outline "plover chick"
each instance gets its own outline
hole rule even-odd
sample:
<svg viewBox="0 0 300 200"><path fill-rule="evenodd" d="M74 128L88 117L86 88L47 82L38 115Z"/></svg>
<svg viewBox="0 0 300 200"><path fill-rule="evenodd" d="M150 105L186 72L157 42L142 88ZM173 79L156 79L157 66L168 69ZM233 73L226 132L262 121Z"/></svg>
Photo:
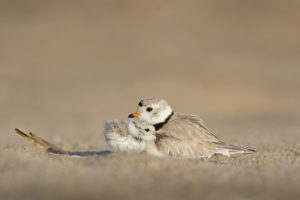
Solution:
<svg viewBox="0 0 300 200"><path fill-rule="evenodd" d="M155 128L154 126L147 123L144 121L136 120L129 123L128 124L128 128L129 134L133 136L135 138L141 139L145 144L145 148L144 152L148 154L161 157L165 155L164 154L158 150L156 143L156 135Z"/></svg>
<svg viewBox="0 0 300 200"><path fill-rule="evenodd" d="M164 154L180 158L208 158L215 154L221 154L227 156L235 154L245 154L254 153L256 150L231 145L223 142L210 132L203 122L198 116L184 113L174 112L173 110L166 100L157 98L142 99L138 105L138 111L133 113L128 116L130 118L136 118L146 122L154 126L156 134L157 134L156 145L159 151Z"/></svg>
<svg viewBox="0 0 300 200"><path fill-rule="evenodd" d="M112 120L106 122L104 126L104 133L105 139L108 144L113 151L128 152L144 152L151 155L160 156L164 155L158 151L155 142L156 138L154 126L142 121L138 120Z"/></svg>

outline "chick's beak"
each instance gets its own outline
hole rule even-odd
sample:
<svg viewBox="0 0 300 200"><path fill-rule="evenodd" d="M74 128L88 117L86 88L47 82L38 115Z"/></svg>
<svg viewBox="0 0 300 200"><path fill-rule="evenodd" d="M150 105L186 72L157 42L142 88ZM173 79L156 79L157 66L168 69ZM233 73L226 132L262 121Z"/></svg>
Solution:
<svg viewBox="0 0 300 200"><path fill-rule="evenodd" d="M128 117L129 118L134 118L139 116L141 114L138 112L133 112L135 113L131 113Z"/></svg>

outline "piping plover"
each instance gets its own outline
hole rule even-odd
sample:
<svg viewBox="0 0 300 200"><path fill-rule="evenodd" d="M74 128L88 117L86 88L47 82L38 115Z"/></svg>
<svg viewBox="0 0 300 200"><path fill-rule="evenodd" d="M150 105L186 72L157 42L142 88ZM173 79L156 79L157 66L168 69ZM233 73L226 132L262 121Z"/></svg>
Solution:
<svg viewBox="0 0 300 200"><path fill-rule="evenodd" d="M215 154L221 154L227 156L235 154L243 154L254 153L256 150L231 145L223 142L210 132L203 122L198 116L194 115L175 112L173 110L166 100L157 98L152 98L150 99L144 99L139 102L138 107L138 111L133 113L128 116L130 118L136 118L147 122L155 127L155 131L157 135L156 146L161 153L175 157L182 158L201 158L205 157L208 158Z"/></svg>
<svg viewBox="0 0 300 200"><path fill-rule="evenodd" d="M154 126L149 124L144 121L138 120L134 120L136 121L133 121L127 125L129 134L135 138L141 139L144 144L145 142L145 147L144 152L148 154L161 157L165 155L157 149L156 141L157 137L156 138L157 135L155 131L155 127Z"/></svg>
<svg viewBox="0 0 300 200"><path fill-rule="evenodd" d="M156 137L155 127L152 125L140 120L112 120L106 122L104 126L104 135L106 140L108 144L112 149L116 151L127 152L144 152L151 155L159 156L163 156L164 154L158 151L155 143Z"/></svg>

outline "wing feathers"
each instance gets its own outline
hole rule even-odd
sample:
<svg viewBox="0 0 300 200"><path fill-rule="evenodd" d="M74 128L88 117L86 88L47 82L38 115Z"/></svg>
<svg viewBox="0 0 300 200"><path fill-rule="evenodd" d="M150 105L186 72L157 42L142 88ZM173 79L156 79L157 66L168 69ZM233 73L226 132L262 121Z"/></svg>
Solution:
<svg viewBox="0 0 300 200"><path fill-rule="evenodd" d="M158 138L156 142L158 146L159 150L166 154L172 155L174 157L189 158L193 158L208 157L214 154L224 150L228 152L228 154L249 153L254 153L255 151L251 149L244 148L226 144L209 131L198 116L180 113L175 113L168 123L161 129L159 133L162 136Z"/></svg>

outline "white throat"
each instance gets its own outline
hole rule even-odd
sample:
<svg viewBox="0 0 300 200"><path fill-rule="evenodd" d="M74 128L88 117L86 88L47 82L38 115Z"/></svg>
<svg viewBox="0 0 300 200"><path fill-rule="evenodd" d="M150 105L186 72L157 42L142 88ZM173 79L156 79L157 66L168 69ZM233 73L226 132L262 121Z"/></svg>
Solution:
<svg viewBox="0 0 300 200"><path fill-rule="evenodd" d="M159 115L155 120L155 124L165 122L170 115L171 115L173 111L171 107L168 106L166 109L159 113Z"/></svg>

